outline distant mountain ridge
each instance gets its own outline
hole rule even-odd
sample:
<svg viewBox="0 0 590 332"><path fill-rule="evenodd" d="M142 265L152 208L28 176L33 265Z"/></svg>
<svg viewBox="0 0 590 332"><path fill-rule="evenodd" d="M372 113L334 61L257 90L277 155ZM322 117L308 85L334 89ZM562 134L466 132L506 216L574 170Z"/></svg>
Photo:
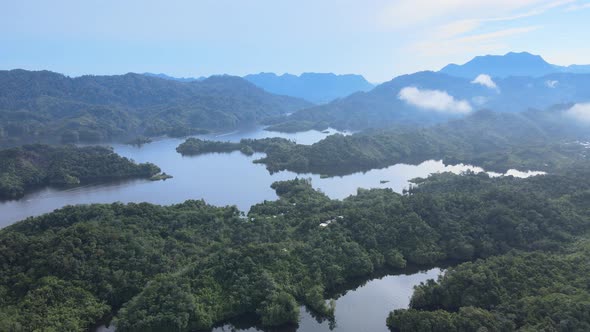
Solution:
<svg viewBox="0 0 590 332"><path fill-rule="evenodd" d="M474 79L481 74L486 74L492 77L496 77L503 78L511 76L525 76L538 77L556 73L590 73L590 65L580 65L560 66L551 64L546 61L540 56L525 52L518 53L510 52L504 55L494 55L478 56L463 65L450 64L441 69L439 72L454 76Z"/></svg>
<svg viewBox="0 0 590 332"><path fill-rule="evenodd" d="M0 71L0 144L9 145L42 140L52 142L59 141L66 143L111 141L143 136L183 136L208 130L229 130L243 125L260 123L266 119L287 114L312 105L306 101L292 97L271 94L239 77L231 76L213 76L204 80L187 83L130 73L124 75L102 76L89 75L73 78L49 71L18 70Z"/></svg>
<svg viewBox="0 0 590 332"><path fill-rule="evenodd" d="M317 104L321 104L326 103L335 99L344 97L359 91L367 91L372 89L374 85L368 82L363 76L354 74L338 75L331 73L304 73L298 76L290 74L277 75L273 73L260 73L243 76L245 79L269 92L282 95L286 95L301 98Z"/></svg>
<svg viewBox="0 0 590 332"><path fill-rule="evenodd" d="M197 78L191 77L175 77L162 73L157 73L159 74L146 72L142 74L150 77L155 77L170 80L182 82L188 82L201 81L206 79L207 77L202 76Z"/></svg>
<svg viewBox="0 0 590 332"><path fill-rule="evenodd" d="M482 109L487 109L500 112L520 112L532 109L545 109L560 104L584 103L590 101L590 74L556 73L540 77L521 77L493 78L494 87L474 83L472 79L436 72L425 71L397 77L380 85L368 92L360 92L324 105L315 106L295 112L282 123L275 123L272 129L280 131L299 131L312 128L319 129L330 126L335 128L356 130L392 126L423 126L461 117L468 113ZM409 96L402 96L402 90L409 90Z"/></svg>

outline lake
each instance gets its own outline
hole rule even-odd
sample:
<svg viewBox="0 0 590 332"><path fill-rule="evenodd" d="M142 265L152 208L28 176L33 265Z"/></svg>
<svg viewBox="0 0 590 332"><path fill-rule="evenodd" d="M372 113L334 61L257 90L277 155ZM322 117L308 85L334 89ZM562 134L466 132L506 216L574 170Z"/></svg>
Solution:
<svg viewBox="0 0 590 332"><path fill-rule="evenodd" d="M370 331L375 332L390 332L385 323L390 310L408 308L414 286L429 279L437 279L442 269L435 268L427 271L421 271L410 274L391 275L371 280L355 289L348 291L340 297L336 298L335 323L331 330L329 321L318 322L305 308L301 306L300 322L298 327L288 327L268 330L274 332L327 332L331 331L348 332ZM244 332L267 331L253 327L247 328L239 328L229 323L223 326L213 329L213 332L229 332L240 331Z"/></svg>
<svg viewBox="0 0 590 332"><path fill-rule="evenodd" d="M273 182L301 177L311 178L313 186L334 199L342 199L356 193L358 188L391 188L398 193L408 186L409 180L418 177L425 177L434 172L451 172L458 173L466 171L483 172L482 168L465 165L445 165L440 161L429 160L417 165L398 164L385 168L338 177L322 178L316 174L298 174L286 171L270 174L262 164L254 164L253 160L260 158L263 154L245 156L239 152L227 153L214 153L191 157L181 155L174 150L185 139L163 138L140 147L120 144L113 144L114 151L137 162L153 162L174 178L165 181L133 180L80 186L72 188L47 188L30 193L20 200L0 202L0 228L27 217L39 215L70 204L80 204L122 202L148 202L165 205L183 202L188 199L202 199L213 205L236 205L241 211L248 211L250 206L265 200L276 200L276 193L269 187ZM408 307L413 287L421 282L437 277L441 272L440 268L426 271L415 271L409 274L390 275L368 281L362 285L351 285L353 289L336 298L335 331L387 331L385 320L390 310ZM284 137L302 144L312 144L335 132L331 129L327 132L311 131L294 134L282 134L264 131L261 127L219 135L201 135L196 137L205 139L231 141L235 142L245 138ZM302 307L299 327L281 328L276 332L301 332L330 331L330 325L328 321L319 322ZM215 328L214 332L231 331L260 331L252 324L242 322L236 325L228 324ZM516 176L528 176L538 174L534 172L520 172L512 170L508 174ZM113 328L100 327L98 331L113 331Z"/></svg>
<svg viewBox="0 0 590 332"><path fill-rule="evenodd" d="M254 321L242 320L234 324L229 323L213 329L213 332L252 332L256 331L279 332L327 332L331 331L346 332L370 331L375 332L388 332L385 322L390 310L408 307L414 286L429 279L436 279L443 272L438 267L425 271L417 271L407 274L390 275L370 280L363 284L354 288L335 298L336 303L334 324L332 331L328 321L318 322L305 308L301 307L299 327L292 326L269 329L260 329L252 326ZM112 332L116 330L113 326L107 327L101 326L95 332Z"/></svg>
<svg viewBox="0 0 590 332"><path fill-rule="evenodd" d="M448 171L458 173L468 170L482 172L482 168L465 165L446 166L440 161L427 161L417 165L398 164L385 168L338 177L322 178L316 174L298 174L286 171L270 174L262 164L254 164L253 160L261 158L264 154L256 154L247 157L239 152L227 153L215 153L196 156L182 156L174 150L185 139L163 138L140 147L120 144L112 145L116 153L139 162L154 162L165 172L175 177L164 181L152 181L141 179L87 185L70 188L47 188L35 191L18 200L0 202L0 228L31 216L41 215L67 205L80 204L124 202L147 202L166 205L182 202L189 199L202 199L211 204L220 206L235 205L241 210L247 212L252 205L268 200L275 200L277 196L270 186L273 182L301 177L311 178L313 186L334 199L342 199L357 192L357 188L391 188L398 193L408 186L410 178L425 177L432 173ZM284 137L302 144L312 144L337 131L331 129L327 132L311 131L292 134L269 132L258 127L220 135L201 135L196 137L205 139L231 141L235 142L245 138ZM537 174L511 171L516 176L528 176Z"/></svg>

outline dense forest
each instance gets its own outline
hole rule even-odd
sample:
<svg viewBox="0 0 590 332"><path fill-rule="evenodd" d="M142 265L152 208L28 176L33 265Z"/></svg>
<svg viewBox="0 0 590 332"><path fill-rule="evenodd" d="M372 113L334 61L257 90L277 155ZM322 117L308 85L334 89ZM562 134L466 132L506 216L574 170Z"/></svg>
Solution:
<svg viewBox="0 0 590 332"><path fill-rule="evenodd" d="M184 136L209 130L227 130L242 125L256 123L310 106L309 102L300 99L268 93L239 77L225 76L214 76L201 81L189 82L179 82L137 74L130 74L114 76L85 76L73 78L47 71L0 70L0 145L15 145L24 142L61 142L68 143L119 140L125 141L136 136L157 136L161 135Z"/></svg>
<svg viewBox="0 0 590 332"><path fill-rule="evenodd" d="M247 155L252 155L254 152L250 146L241 143L225 142L203 140L191 137L184 142L179 145L175 150L183 155L196 155L208 153L221 153L226 152L241 151Z"/></svg>
<svg viewBox="0 0 590 332"><path fill-rule="evenodd" d="M450 268L438 282L431 280L417 287L411 301L411 308L397 310L391 313L387 320L388 326L394 331L414 331L419 332L442 331L476 331L484 326L488 331L590 331L590 261L588 257L590 250L588 239L584 239L573 245L568 246L558 253L542 252L527 253L517 252L462 264L456 267Z"/></svg>
<svg viewBox="0 0 590 332"><path fill-rule="evenodd" d="M78 147L72 145L58 146L38 145L25 145L21 147L0 150L0 199L11 199L23 196L27 190L52 185L73 185L90 182L130 178L149 178L160 172L159 167L151 163L137 164L130 160L114 153L112 149L98 146Z"/></svg>
<svg viewBox="0 0 590 332"><path fill-rule="evenodd" d="M562 73L536 77L494 77L496 88L473 83L470 78L427 72L401 76L370 91L360 92L318 107L302 99L273 95L238 77L218 76L186 82L136 74L72 78L46 71L0 71L0 145L20 145L0 151L0 199L15 199L36 188L131 178L165 179L156 164L137 164L106 147L29 144L34 142L73 143L119 140L134 145L148 144L154 135L185 136L249 124L267 124L269 130L292 132L330 127L365 130L349 136L335 134L309 146L282 138L244 139L239 142L219 142L189 138L175 150L183 155L239 151L246 155L265 154L254 162L265 164L270 173L285 170L326 175L342 175L397 164L439 159L448 164L464 163L503 173L509 169L544 171L548 174L522 179L509 176L491 178L487 173L439 174L417 179L401 194L389 189L359 189L356 195L337 201L314 189L309 179L295 179L271 184L279 199L256 204L246 213L233 206L217 207L195 200L168 206L144 203L71 205L0 229L0 331L81 331L112 321L119 331L202 331L242 316L253 317L262 328L298 324L302 305L318 320L333 320L338 309L330 297L359 280L413 268L450 267L439 278L416 286L409 308L392 311L384 322L393 331L590 331L590 152L588 127L563 115L574 103L588 98L589 75ZM483 110L463 113L431 112L400 99L400 88L436 89Z"/></svg>
<svg viewBox="0 0 590 332"><path fill-rule="evenodd" d="M388 129L367 131L348 136L338 134L330 136L312 145L302 145L286 139L272 138L255 140L245 139L238 143L207 142L191 139L180 145L177 150L184 154L195 154L211 152L226 152L235 150L265 152L266 156L254 162L265 164L270 172L288 170L300 173L312 173L330 175L340 175L384 167L399 163L418 163L431 159L441 159L448 164L466 163L482 167L487 170L503 173L510 169L552 171L582 160L588 160L589 151L578 142L590 140L590 133L584 124L577 125L563 116L559 109L544 112L533 111L516 114L479 111L465 118L426 128L412 129Z"/></svg>
<svg viewBox="0 0 590 332"><path fill-rule="evenodd" d="M312 188L308 180L300 179L272 184L280 198L253 206L246 217L234 207L213 207L201 201L191 201L166 207L144 203L72 206L14 224L0 231L0 330L82 330L112 314L118 331L145 331L206 329L219 322L247 313L256 315L264 326L298 323L299 304L304 304L320 315L329 319L337 308L324 300L328 292L357 277L367 276L384 267L401 269L407 265L434 266L446 261L465 262L486 258L451 270L436 284L431 282L418 288L410 310L393 314L388 321L391 326L403 330L426 319L445 319L488 326L485 319L497 313L506 314L501 326L537 326L536 317L526 317L527 310L542 315L546 308L560 317L571 317L563 331L582 330L590 324L583 302L571 309L553 305L567 303L568 299L583 299L588 292L587 265L577 263L584 255L567 252L589 228L590 169L585 162L552 174L524 179L510 177L492 178L483 173L459 175L441 174L419 180L404 196L387 189L362 190L345 200L332 200ZM533 284L512 293L528 276L534 277ZM456 295L462 281L473 286L460 296ZM505 280L505 284L487 288L486 275L495 286ZM538 293L533 285L540 285L548 293ZM571 284L567 278L577 274L579 279ZM515 250L523 252L496 258ZM546 279L545 261L551 270ZM514 273L522 274L511 282ZM319 224L331 221L325 228Z"/></svg>

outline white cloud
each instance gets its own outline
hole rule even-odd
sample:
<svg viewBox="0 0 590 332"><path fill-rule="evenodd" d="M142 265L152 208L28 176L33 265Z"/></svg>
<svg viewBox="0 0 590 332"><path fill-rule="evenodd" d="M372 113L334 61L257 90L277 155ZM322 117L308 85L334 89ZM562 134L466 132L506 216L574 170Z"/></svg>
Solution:
<svg viewBox="0 0 590 332"><path fill-rule="evenodd" d="M380 20L385 26L398 29L419 26L426 22L440 23L450 17L458 20L465 19L480 19L488 16L506 16L511 15L515 11L525 9L532 6L541 6L554 1L540 0L497 0L493 1L485 0L449 0L443 1L421 0L398 0L385 7L381 12Z"/></svg>
<svg viewBox="0 0 590 332"><path fill-rule="evenodd" d="M463 55L465 61L476 55L505 53L518 47L516 41L523 35L541 29L542 25L530 25L523 22L533 22L530 18L546 14L553 11L563 10L568 6L574 5L579 0L499 0L495 1L481 0L449 0L445 1L419 0L398 0L381 14L389 18L390 23L389 28L398 29L404 29L413 34L413 38L406 46L408 52L417 53L421 56L439 59L441 66L447 63L443 58L456 59L458 55Z"/></svg>
<svg viewBox="0 0 590 332"><path fill-rule="evenodd" d="M441 38L450 38L465 34L478 28L485 23L500 22L513 21L540 15L552 9L566 5L576 1L577 0L559 0L546 3L524 12L515 13L507 12L504 16L486 17L474 17L450 22L443 25L436 29L437 35ZM488 11L483 11L480 13L488 13Z"/></svg>
<svg viewBox="0 0 590 332"><path fill-rule="evenodd" d="M476 42L487 41L511 36L526 33L537 30L541 26L526 26L528 27L513 28L495 31L493 32L481 34L467 36L457 39L458 41L467 42Z"/></svg>
<svg viewBox="0 0 590 332"><path fill-rule="evenodd" d="M565 11L569 12L581 10L590 8L590 2L586 3L580 4L573 4L569 6L565 9Z"/></svg>
<svg viewBox="0 0 590 332"><path fill-rule="evenodd" d="M552 88L554 88L558 85L559 81L555 80L547 80L545 83L547 87Z"/></svg>
<svg viewBox="0 0 590 332"><path fill-rule="evenodd" d="M445 24L436 29L436 36L442 38L450 38L467 33L478 28L481 24L480 20L470 19L460 20Z"/></svg>
<svg viewBox="0 0 590 332"><path fill-rule="evenodd" d="M411 105L427 110L444 113L457 114L466 114L472 111L471 105L466 100L457 100L446 92L438 90L429 90L425 89L421 90L415 87L406 87L401 89L398 96L399 99Z"/></svg>
<svg viewBox="0 0 590 332"><path fill-rule="evenodd" d="M434 38L413 44L409 47L412 52L418 52L422 55L427 56L438 56L476 52L476 53L489 52L499 49L503 49L506 46L501 39L527 33L538 30L541 26L529 26L527 27L513 28L500 30L492 32L465 36L463 37L448 39L440 39Z"/></svg>
<svg viewBox="0 0 590 332"><path fill-rule="evenodd" d="M475 84L479 84L494 90L499 91L499 90L496 84L489 75L485 74L480 74L470 83Z"/></svg>
<svg viewBox="0 0 590 332"><path fill-rule="evenodd" d="M586 124L590 124L590 103L578 103L580 104L576 104L569 109L564 112L564 114L572 119Z"/></svg>
<svg viewBox="0 0 590 332"><path fill-rule="evenodd" d="M447 0L443 1L423 0L398 0L382 9L378 20L382 26L395 29L409 29L428 23L438 25L444 30L446 26L449 31L467 32L478 27L483 23L509 21L540 15L550 10L575 3L577 0L497 0L493 1L485 0Z"/></svg>

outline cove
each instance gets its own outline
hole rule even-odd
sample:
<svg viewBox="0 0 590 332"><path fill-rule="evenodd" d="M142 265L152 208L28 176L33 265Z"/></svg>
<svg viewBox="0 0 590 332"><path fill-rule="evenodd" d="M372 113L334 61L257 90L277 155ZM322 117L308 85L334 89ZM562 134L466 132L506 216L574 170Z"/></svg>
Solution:
<svg viewBox="0 0 590 332"><path fill-rule="evenodd" d="M417 177L426 177L430 174L438 172L447 172L460 173L466 171L483 172L482 168L465 165L445 165L440 161L429 160L417 165L398 164L385 168L356 173L344 176L324 178L317 174L297 174L286 170L271 175L262 164L254 164L253 160L261 158L264 154L256 154L247 157L239 152L227 153L214 153L197 156L182 156L174 150L185 139L163 138L139 147L121 144L113 144L114 152L138 162L153 162L165 172L175 177L164 181L132 180L79 186L71 188L47 188L32 192L17 200L0 202L0 228L32 216L37 216L68 205L121 202L146 202L164 205L180 203L190 199L204 199L207 203L220 206L235 205L241 210L247 212L252 205L268 200L275 200L277 196L270 186L273 182L293 179L297 177L311 178L313 186L334 199L342 199L357 193L357 188L389 188L401 193L403 189L408 187L408 181ZM301 144L312 144L337 131L331 130L326 132L312 131L289 134L270 132L257 128L217 135L202 135L197 137L204 139L234 141L244 138L282 137L294 140ZM512 175L519 176L537 175L537 173L520 173L511 170Z"/></svg>
<svg viewBox="0 0 590 332"><path fill-rule="evenodd" d="M336 304L334 325L330 326L330 322L318 320L304 307L300 307L300 321L298 326L288 326L273 328L258 328L254 326L256 322L254 318L250 319L245 318L236 320L213 329L212 332L254 332L258 331L269 332L327 332L331 331L346 332L356 332L360 331L383 332L389 331L385 323L388 313L394 309L407 308L415 286L429 279L435 279L444 271L439 268L435 268L418 272L409 270L405 274L388 275L366 281L349 290L344 291L338 296L334 297ZM101 326L95 331L100 332L115 332L116 328L112 326Z"/></svg>

